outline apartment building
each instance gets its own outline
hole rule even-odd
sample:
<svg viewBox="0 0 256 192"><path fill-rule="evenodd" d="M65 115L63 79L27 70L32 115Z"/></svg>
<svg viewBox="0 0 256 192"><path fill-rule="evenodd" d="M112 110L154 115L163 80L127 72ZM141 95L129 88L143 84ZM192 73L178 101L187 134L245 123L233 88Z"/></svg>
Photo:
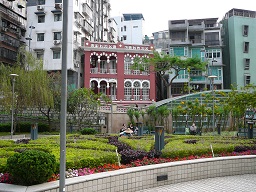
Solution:
<svg viewBox="0 0 256 192"><path fill-rule="evenodd" d="M223 25L222 30L222 36L224 45L223 50L224 55L223 60L225 65L224 76L224 87L230 89L231 85L236 86L239 88L243 87L249 84L256 84L256 78L255 74L256 70L256 40L255 36L256 32L256 12L254 11L239 9L232 9L227 12L222 20Z"/></svg>
<svg viewBox="0 0 256 192"><path fill-rule="evenodd" d="M200 57L202 60L207 62L207 67L205 71L197 70L192 69L189 73L187 70L181 70L179 75L173 82L171 91L171 95L175 96L190 92L194 90L197 91L208 89L210 89L212 84L209 76L217 76L214 80L214 89L223 89L223 73L222 52L221 29L221 25L217 22L218 18L205 18L207 19L177 20L168 20L169 44L169 55L175 55L180 56L185 58L192 57ZM185 87L190 87L186 92ZM170 74L170 80L174 74Z"/></svg>
<svg viewBox="0 0 256 192"><path fill-rule="evenodd" d="M83 63L84 53L83 48L85 40L98 41L98 42L105 41L113 41L114 37L113 30L108 31L111 20L109 20L110 6L109 0L76 0L74 1L69 1L68 18L69 20L68 25L68 34L73 34L68 37L67 65L68 71L68 80L69 88L73 89L83 87L84 69ZM63 10L62 7L62 0L53 0L49 1L45 0L27 0L27 14L28 22L26 35L28 40L27 43L29 46L28 50L34 52L37 58L43 58L44 69L48 71L57 71L61 70L62 26L63 26L62 17Z"/></svg>
<svg viewBox="0 0 256 192"><path fill-rule="evenodd" d="M0 55L0 63L1 63L12 66L16 63L18 50L20 46L25 44L25 35L27 19L26 16L26 1L24 0L14 0L10 1L6 0L0 0Z"/></svg>
<svg viewBox="0 0 256 192"><path fill-rule="evenodd" d="M139 45L143 44L144 37L143 36L143 32L144 20L143 14L138 13L140 14L124 14L121 16L117 16L113 17L117 24L117 30L118 40L124 43L125 44L135 44Z"/></svg>

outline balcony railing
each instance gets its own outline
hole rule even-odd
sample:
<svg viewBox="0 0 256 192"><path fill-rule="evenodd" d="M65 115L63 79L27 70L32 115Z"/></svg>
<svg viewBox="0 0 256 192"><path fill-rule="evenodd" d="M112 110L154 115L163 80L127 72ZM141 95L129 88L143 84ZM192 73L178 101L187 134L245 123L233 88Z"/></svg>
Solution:
<svg viewBox="0 0 256 192"><path fill-rule="evenodd" d="M142 100L149 100L149 96L147 95L143 95L142 98Z"/></svg>
<svg viewBox="0 0 256 192"><path fill-rule="evenodd" d="M97 74L98 72L98 68L91 68L90 71L91 74Z"/></svg>
<svg viewBox="0 0 256 192"><path fill-rule="evenodd" d="M82 11L85 16L90 16L88 17L92 18L92 10L90 6L86 3L83 3L83 11Z"/></svg>
<svg viewBox="0 0 256 192"><path fill-rule="evenodd" d="M117 70L115 69L109 69L109 73L112 74L116 74L117 72Z"/></svg>
<svg viewBox="0 0 256 192"><path fill-rule="evenodd" d="M103 74L107 73L108 70L104 68L101 68L100 71L101 74Z"/></svg>

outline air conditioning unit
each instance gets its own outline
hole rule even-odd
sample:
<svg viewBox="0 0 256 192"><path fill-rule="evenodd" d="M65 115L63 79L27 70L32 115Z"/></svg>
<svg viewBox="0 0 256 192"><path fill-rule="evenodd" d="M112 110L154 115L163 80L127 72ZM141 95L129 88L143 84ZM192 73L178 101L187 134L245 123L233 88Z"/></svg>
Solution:
<svg viewBox="0 0 256 192"><path fill-rule="evenodd" d="M41 10L40 11L44 10L44 7L39 5L37 6L37 10Z"/></svg>
<svg viewBox="0 0 256 192"><path fill-rule="evenodd" d="M80 62L79 61L75 61L74 66L77 68L81 67L80 66Z"/></svg>
<svg viewBox="0 0 256 192"><path fill-rule="evenodd" d="M55 9L62 9L62 4L55 4Z"/></svg>
<svg viewBox="0 0 256 192"><path fill-rule="evenodd" d="M54 40L53 44L54 42L54 45L57 45L61 43L61 40Z"/></svg>

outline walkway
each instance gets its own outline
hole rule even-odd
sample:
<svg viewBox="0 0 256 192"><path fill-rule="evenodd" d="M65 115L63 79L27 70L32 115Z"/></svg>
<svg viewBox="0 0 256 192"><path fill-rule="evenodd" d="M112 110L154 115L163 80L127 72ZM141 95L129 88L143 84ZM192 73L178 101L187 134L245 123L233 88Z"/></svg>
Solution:
<svg viewBox="0 0 256 192"><path fill-rule="evenodd" d="M240 175L234 176L220 177L198 180L188 182L180 183L158 187L137 191L138 192L255 192L256 190L256 174L248 174L246 175Z"/></svg>

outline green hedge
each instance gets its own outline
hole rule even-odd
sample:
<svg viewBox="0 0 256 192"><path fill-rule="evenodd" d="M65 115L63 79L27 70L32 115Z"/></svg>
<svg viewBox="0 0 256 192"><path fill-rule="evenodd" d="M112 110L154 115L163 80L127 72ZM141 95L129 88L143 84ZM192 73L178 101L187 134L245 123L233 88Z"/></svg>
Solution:
<svg viewBox="0 0 256 192"><path fill-rule="evenodd" d="M31 125L35 123L25 122L19 122L16 126L16 132L22 133L25 132L30 132L31 130ZM0 126L0 132L10 132L11 130L11 123L1 123ZM46 123L38 123L38 132L45 132L49 131L49 125Z"/></svg>

